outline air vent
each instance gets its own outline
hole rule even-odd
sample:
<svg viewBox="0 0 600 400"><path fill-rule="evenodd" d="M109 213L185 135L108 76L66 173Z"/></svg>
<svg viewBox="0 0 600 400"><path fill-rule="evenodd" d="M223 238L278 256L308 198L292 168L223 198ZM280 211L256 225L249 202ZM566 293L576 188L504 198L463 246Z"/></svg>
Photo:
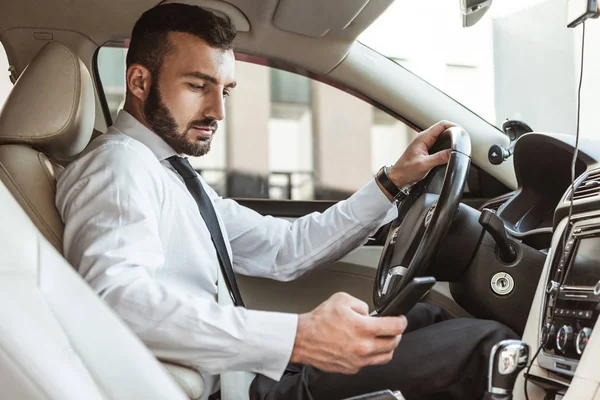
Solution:
<svg viewBox="0 0 600 400"><path fill-rule="evenodd" d="M600 195L600 170L596 170L590 172L587 176L581 183L576 186L573 198L574 202L575 201L588 198L596 197Z"/></svg>

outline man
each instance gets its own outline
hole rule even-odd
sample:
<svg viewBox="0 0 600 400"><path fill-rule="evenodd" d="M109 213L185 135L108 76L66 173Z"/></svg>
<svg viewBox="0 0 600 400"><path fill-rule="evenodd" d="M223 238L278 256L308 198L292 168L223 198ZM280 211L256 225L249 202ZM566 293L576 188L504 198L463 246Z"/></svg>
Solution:
<svg viewBox="0 0 600 400"><path fill-rule="evenodd" d="M170 3L146 11L134 26L127 57L125 106L109 131L92 142L82 156L68 167L59 178L56 203L66 225L64 240L65 256L159 358L194 367L202 374L208 394L218 391L218 374L227 371L250 371L260 374L250 390L253 399L336 399L382 389L401 389L407 398L468 398L482 394L489 349L498 341L515 335L511 331L492 321L452 320L441 309L420 304L408 314L408 329L406 317L369 318L367 304L346 294L335 294L313 311L300 315L257 311L217 303L219 264L231 261L238 273L289 281L317 265L334 261L365 242L372 233L395 216L391 195L374 179L355 194L322 214L311 214L292 223L260 215L229 200L221 198L194 173L190 175L183 155L202 156L208 152L219 121L223 120L225 99L235 86L233 46L235 31L226 21L198 7ZM441 122L419 135L388 173L394 185L401 187L422 179L432 167L448 162L448 151L430 155L427 150L451 123ZM218 249L221 235L228 254Z"/></svg>

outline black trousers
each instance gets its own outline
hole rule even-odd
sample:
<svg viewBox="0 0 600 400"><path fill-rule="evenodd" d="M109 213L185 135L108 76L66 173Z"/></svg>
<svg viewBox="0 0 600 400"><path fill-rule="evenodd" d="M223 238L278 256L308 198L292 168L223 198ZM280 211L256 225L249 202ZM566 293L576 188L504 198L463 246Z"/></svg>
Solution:
<svg viewBox="0 0 600 400"><path fill-rule="evenodd" d="M256 377L250 388L250 400L336 400L386 389L400 390L406 399L469 399L480 400L484 393L487 381L489 355L492 347L499 341L518 337L512 330L498 322L465 318L455 319L440 307L419 302L407 315L408 326L392 359L388 364L365 367L356 374L352 375L325 372L311 366L291 364L281 380L277 382L261 375Z"/></svg>

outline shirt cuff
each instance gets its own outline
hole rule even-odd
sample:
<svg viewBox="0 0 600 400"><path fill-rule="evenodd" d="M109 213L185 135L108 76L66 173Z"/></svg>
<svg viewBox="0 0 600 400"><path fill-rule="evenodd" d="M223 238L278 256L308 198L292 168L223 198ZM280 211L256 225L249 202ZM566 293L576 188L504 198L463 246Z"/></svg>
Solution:
<svg viewBox="0 0 600 400"><path fill-rule="evenodd" d="M248 359L259 360L253 369L253 372L261 374L273 380L279 381L285 371L291 357L295 339L298 321L298 315L294 314L248 310L247 335L247 340L245 341L246 353Z"/></svg>
<svg viewBox="0 0 600 400"><path fill-rule="evenodd" d="M390 201L386 195L381 191L374 178L365 185L347 200L354 215L364 225L370 225L379 220L384 218L389 219L388 214L393 214L396 210L395 203Z"/></svg>

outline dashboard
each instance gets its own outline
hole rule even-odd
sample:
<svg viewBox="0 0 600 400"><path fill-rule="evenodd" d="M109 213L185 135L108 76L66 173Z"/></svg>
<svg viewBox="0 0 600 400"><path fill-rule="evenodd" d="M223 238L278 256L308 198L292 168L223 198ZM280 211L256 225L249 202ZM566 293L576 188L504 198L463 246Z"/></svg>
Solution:
<svg viewBox="0 0 600 400"><path fill-rule="evenodd" d="M529 133L520 137L515 144L512 157L506 162L513 162L518 185L514 191L489 200L478 211L463 204L458 209L446 239L439 247L438 253L429 272L439 280L447 282L452 299L463 309L476 318L496 320L513 329L531 348L530 354L536 356L527 372L527 386L522 373L514 388L514 399L557 399L576 400L600 400L600 326L596 326L600 315L600 141L580 138L579 149L574 163L575 137L570 135L539 133ZM490 207L499 224L483 226L481 215L490 216L490 212L478 212ZM517 255L509 260L501 256L499 248L511 246ZM432 179L432 192L437 193L442 177ZM571 191L572 171L576 179Z"/></svg>
<svg viewBox="0 0 600 400"><path fill-rule="evenodd" d="M576 179L574 192L568 189L560 199L554 214L552 245L545 264L531 308L523 338L538 355L527 378L534 387L528 391L529 398L543 399L549 393L557 394L556 398L575 399L593 399L600 386L600 370L597 365L597 360L600 355L600 328L596 328L600 307L600 165L590 167ZM517 381L515 399L523 399L525 394Z"/></svg>
<svg viewBox="0 0 600 400"><path fill-rule="evenodd" d="M522 339L531 346L531 352L537 356L527 374L529 399L559 398L574 399L597 399L600 388L600 368L596 365L600 354L600 330L596 325L600 312L600 143L592 140L582 140L574 168L576 177L574 191L570 189L574 140L573 136L532 133L520 138L516 143L513 158L519 188L497 210L512 238L525 242L535 237L544 239L532 242L547 255L527 317ZM514 388L515 399L525 399L524 373Z"/></svg>
<svg viewBox="0 0 600 400"><path fill-rule="evenodd" d="M498 215L504 220L506 226L512 231L518 233L524 233L539 228L552 228L553 215L560 199L571 182L571 166L573 154L573 147L568 144L553 137L539 134L530 134L520 138L515 146L513 160L519 189L515 193L498 211ZM576 177L586 170L585 154L581 153L576 162Z"/></svg>
<svg viewBox="0 0 600 400"><path fill-rule="evenodd" d="M538 228L553 228L554 213L560 201L571 182L571 171L575 137L568 135L554 135L539 133L530 133L519 138L515 146L513 158L518 187L513 197L499 209L499 214L509 228L514 232L523 233ZM580 148L575 166L575 177L579 176L587 169L600 162L600 143L589 140L581 140Z"/></svg>
<svg viewBox="0 0 600 400"><path fill-rule="evenodd" d="M552 233L556 225L556 211L563 211L559 206L560 202L571 182L571 172L575 138L570 135L535 133L530 133L519 138L514 149L513 159L518 188L509 199L498 208L497 214L503 221L509 233L529 245L540 250L545 250L549 246ZM587 170L600 162L600 143L590 140L581 140L580 147L575 165L575 177L579 176Z"/></svg>
<svg viewBox="0 0 600 400"><path fill-rule="evenodd" d="M491 200L488 204L496 204L498 208L494 217L500 220L496 226L503 226L506 232L499 232L490 226L482 227L480 214L472 215L461 206L444 243L441 245L431 274L441 281L448 281L451 296L465 311L478 318L496 320L510 327L518 334L524 333L530 312L529 306L533 300L550 250L555 227L555 214L562 211L561 204L571 181L571 166L574 148L574 137L539 133L530 133L520 137L515 145L513 159L519 188L509 194ZM583 146L577 157L575 172L580 174L594 167L600 159L600 155L593 154L595 147L582 142ZM498 237L506 237L505 247L509 246L515 250L516 256L507 261L499 254Z"/></svg>

